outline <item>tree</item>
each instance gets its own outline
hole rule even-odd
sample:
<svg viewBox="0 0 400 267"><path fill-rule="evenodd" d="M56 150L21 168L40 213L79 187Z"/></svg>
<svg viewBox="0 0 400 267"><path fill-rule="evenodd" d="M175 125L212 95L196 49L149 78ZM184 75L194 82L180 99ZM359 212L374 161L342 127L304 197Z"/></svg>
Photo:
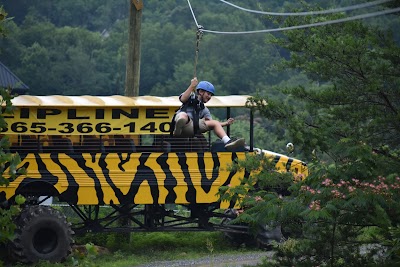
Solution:
<svg viewBox="0 0 400 267"><path fill-rule="evenodd" d="M8 31L14 33L0 42L2 49L2 62L8 66L31 87L31 94L69 94L73 95L88 94L96 95L123 94L128 34L128 25L127 21L129 6L127 1L119 0L112 3L101 3L93 1L74 0L63 3L48 1L23 1L18 4L6 1L5 5L16 19L8 27ZM162 96L179 94L193 74L196 34L196 28L190 11L185 4L174 1L155 1L151 0L146 2L143 12L140 78L140 94L144 95L153 94ZM280 51L273 45L265 44L263 35L250 35L238 36L207 34L201 40L199 58L197 69L199 79L212 81L218 88L218 95L235 94L251 94L257 89L264 89L266 85L275 85L288 78L287 73L281 71L272 71L270 67L279 59ZM220 30L250 30L264 27L260 16L255 16L233 9L228 11L223 3L210 3L206 5L196 5L195 10L200 22L209 28ZM257 8L256 4L251 3L252 7Z"/></svg>
<svg viewBox="0 0 400 267"><path fill-rule="evenodd" d="M311 82L309 87L300 86L290 89L282 88L288 99L286 103L273 101L268 97L268 105L259 105L261 112L270 118L279 120L290 132L294 141L307 151L310 159L313 149L322 155L327 156L334 162L345 164L355 147L370 146L372 152L377 153L383 157L392 165L376 166L375 170L380 174L388 174L398 171L398 153L400 148L398 140L400 125L398 118L398 113L400 106L400 96L397 89L400 79L400 73L397 67L400 48L393 38L392 33L361 22L346 23L285 32L285 38L276 38L269 40L291 51L291 59L283 62L283 66L298 69L307 74ZM293 23L302 24L311 22L310 18L305 21L289 21ZM262 98L255 98L253 102L261 104Z"/></svg>
<svg viewBox="0 0 400 267"><path fill-rule="evenodd" d="M286 176L278 175L268 167L251 164L255 161L243 162L247 170L255 169L263 170L246 185L250 193L242 200L246 210L241 220L254 224L279 224L285 234L290 234L291 238L276 247L276 265L313 266L317 265L336 266L358 266L394 262L398 262L398 224L400 220L399 207L396 200L399 196L399 156L400 148L398 140L400 127L398 116L400 105L399 83L400 75L398 68L400 47L393 35L394 28L382 29L382 21L376 24L354 21L345 23L284 32L282 37L270 38L270 41L290 51L290 58L282 63L283 67L297 69L306 74L310 81L310 87L298 86L294 88L280 88L287 97L286 101L277 101L262 95L253 98L249 104L256 104L260 112L268 118L280 122L295 142L305 153L310 161L310 175L304 180L295 179L288 188ZM287 19L285 26L299 25L338 18L342 15L315 18ZM273 189L280 183L292 193L287 196ZM386 20L399 21L397 16L387 16ZM359 251L368 244L370 249L363 254ZM238 187L237 192L243 192L243 188ZM253 190L255 181L258 190Z"/></svg>
<svg viewBox="0 0 400 267"><path fill-rule="evenodd" d="M0 141L0 185L3 186L8 184L8 179L14 179L22 170L17 168L17 166L20 162L20 157L9 152L8 149L10 145L8 138L3 136ZM15 215L19 213L19 206L14 206L8 207L0 206L0 244L6 243L14 237L14 231L16 227L12 220ZM6 128L6 123L4 119L4 114L12 114L12 108L11 97L8 90L0 87L0 92L1 96L0 103L2 107L0 114L0 129ZM3 24L7 19L7 14L4 9L0 6L0 34L4 34L3 29ZM23 197L18 196L15 200L16 204L21 204L25 201ZM0 264L1 266L1 259Z"/></svg>

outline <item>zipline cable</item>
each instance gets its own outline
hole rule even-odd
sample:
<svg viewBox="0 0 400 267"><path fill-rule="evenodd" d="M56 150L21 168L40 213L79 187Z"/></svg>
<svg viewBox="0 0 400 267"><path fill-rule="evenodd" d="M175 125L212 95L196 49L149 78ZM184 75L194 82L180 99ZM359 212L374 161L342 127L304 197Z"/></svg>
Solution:
<svg viewBox="0 0 400 267"><path fill-rule="evenodd" d="M194 69L194 73L193 77L197 77L197 66L199 50L200 41L203 35L203 27L200 25L198 25L198 28L196 34L196 45L195 54Z"/></svg>
<svg viewBox="0 0 400 267"><path fill-rule="evenodd" d="M308 24L294 26L263 30L247 31L233 32L229 32L209 30L203 29L203 33L204 32L219 34L242 34L263 33L274 32L290 30L300 29L318 26L322 26L326 25L339 23L362 19L367 18L384 15L393 13L400 12L400 7L398 8L390 9L377 12L370 13L349 17L333 20Z"/></svg>
<svg viewBox="0 0 400 267"><path fill-rule="evenodd" d="M192 14L194 20L197 28L199 28L199 25L196 18L193 10L189 0L187 0L188 4Z"/></svg>
<svg viewBox="0 0 400 267"><path fill-rule="evenodd" d="M284 13L276 12L267 12L255 10L244 8L224 0L218 0L226 4L246 12L261 14L265 15L278 16L301 16L314 15L327 14L347 11L364 8L382 4L385 3L393 1L394 0L379 0L350 6L326 10L315 11L299 12L282 12Z"/></svg>
<svg viewBox="0 0 400 267"><path fill-rule="evenodd" d="M217 34L246 34L263 33L276 32L290 30L300 29L318 26L321 26L345 22L367 18L378 16L385 15L393 13L400 12L400 7L396 8L388 9L385 10L353 16L334 20L330 20L326 21L294 26L262 30L246 31L231 32L223 31L208 30L202 27L202 32L205 32ZM197 22L195 15L189 0L187 0L195 22L198 27L201 26Z"/></svg>
<svg viewBox="0 0 400 267"><path fill-rule="evenodd" d="M197 66L199 50L199 46L201 38L203 35L203 26L199 25L196 18L193 10L189 0L187 0L188 4L192 14L194 20L197 28L196 37L196 45L195 52L194 69L194 73L193 77L197 77Z"/></svg>

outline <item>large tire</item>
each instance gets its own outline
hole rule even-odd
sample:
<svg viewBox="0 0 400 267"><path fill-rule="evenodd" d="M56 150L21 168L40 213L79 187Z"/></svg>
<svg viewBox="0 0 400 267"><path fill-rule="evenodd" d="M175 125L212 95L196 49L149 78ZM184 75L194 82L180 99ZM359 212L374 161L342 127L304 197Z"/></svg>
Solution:
<svg viewBox="0 0 400 267"><path fill-rule="evenodd" d="M281 242L283 238L283 236L280 225L275 227L276 228L271 228L270 226L266 225L264 226L259 226L256 239L257 241L257 245L259 248L263 248L265 249L270 248L273 242Z"/></svg>
<svg viewBox="0 0 400 267"><path fill-rule="evenodd" d="M40 260L46 260L52 262L63 262L72 251L72 246L74 242L72 237L73 233L71 229L71 224L67 222L66 217L60 212L48 206L43 206L37 205L35 206L28 206L23 210L16 220L16 224L17 228L15 232L15 239L11 242L9 247L10 255L16 261L24 263L34 263Z"/></svg>
<svg viewBox="0 0 400 267"><path fill-rule="evenodd" d="M267 225L263 226L260 225L257 230L255 235L250 232L246 234L242 233L233 233L225 232L225 237L232 243L236 245L240 245L244 244L248 246L255 246L259 248L268 249L271 245L273 241L280 242L283 237L280 226L275 227L277 228L272 228ZM236 215L236 209L227 209L225 212L226 215L230 215L222 220L222 224L229 224L230 221L232 221L231 217Z"/></svg>
<svg viewBox="0 0 400 267"><path fill-rule="evenodd" d="M247 246L251 246L252 247L257 245L257 241L253 235L249 233L242 233L228 232L224 232L224 236L234 245L236 246L240 246L244 244ZM237 217L237 214L235 209L230 208L230 209L225 210L224 214L228 216L224 218L223 217L221 224L224 225L229 225L233 219L233 218ZM238 225L246 225L242 223Z"/></svg>

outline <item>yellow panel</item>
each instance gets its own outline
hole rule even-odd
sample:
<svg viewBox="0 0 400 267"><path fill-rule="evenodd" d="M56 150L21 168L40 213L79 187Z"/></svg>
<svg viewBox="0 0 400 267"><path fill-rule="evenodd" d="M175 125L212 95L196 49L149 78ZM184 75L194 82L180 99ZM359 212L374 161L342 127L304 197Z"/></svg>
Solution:
<svg viewBox="0 0 400 267"><path fill-rule="evenodd" d="M78 198L77 204L93 204L103 203L108 204L112 202L116 204L120 201L117 197L116 192L121 192L123 197L128 194L135 178L142 180L137 193L134 197L135 204L146 204L157 203L164 204L168 195L168 190L173 190L176 195L175 204L187 204L192 198L187 199L188 187L188 182L185 178L181 165L183 161L187 165L188 175L196 193L196 203L212 203L218 201L217 193L221 185L229 185L233 187L240 184L245 172L230 173L227 166L232 162L233 153L225 152L215 154L207 152L203 154L192 153L155 153L147 154L143 153L100 154L92 154L87 153L70 156L63 154L30 154L22 159L21 165L28 166L28 176L22 175L10 182L10 186L2 188L6 195L7 199L13 196L17 187L25 178L43 180L55 185L61 194L74 184L68 182L67 175L72 175L79 188L73 188L67 193L72 194L77 190L77 195L71 198ZM294 159L291 168L303 174L307 171L306 166ZM213 155L218 157L219 163L218 176L212 181L214 162ZM279 165L285 166L290 158L280 155ZM244 160L246 152L239 152L235 154L239 160ZM171 173L173 184L166 184L167 173ZM198 160L204 160L205 170L199 170ZM210 186L208 193L202 186L202 183ZM200 180L203 172L207 177L205 181ZM167 166L160 166L161 159ZM100 186L95 188L95 179ZM227 203L222 203L220 207L226 207ZM158 195L158 199L153 199L153 195ZM279 157L278 153L270 156ZM104 199L97 199L100 195ZM111 182L116 188L111 187ZM179 156L182 162L179 164ZM39 166L44 169L38 170ZM231 180L226 180L231 176ZM154 177L157 182L157 187L155 182ZM199 156L205 157L199 159ZM176 182L176 186L172 187Z"/></svg>
<svg viewBox="0 0 400 267"><path fill-rule="evenodd" d="M139 190L134 199L134 203L139 204L152 204L153 202L152 196L151 194L150 187L147 181L146 180L141 183Z"/></svg>

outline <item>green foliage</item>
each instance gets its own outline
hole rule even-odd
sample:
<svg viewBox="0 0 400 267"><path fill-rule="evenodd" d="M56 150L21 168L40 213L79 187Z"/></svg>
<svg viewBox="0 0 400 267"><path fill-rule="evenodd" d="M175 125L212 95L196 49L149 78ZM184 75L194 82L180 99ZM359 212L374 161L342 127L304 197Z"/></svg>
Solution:
<svg viewBox="0 0 400 267"><path fill-rule="evenodd" d="M394 263L396 264L400 264L400 229L399 225L397 225L393 227L389 227L389 232L390 238L389 238L383 242L383 245L387 245L390 249L388 252L389 256L392 258Z"/></svg>
<svg viewBox="0 0 400 267"><path fill-rule="evenodd" d="M9 140L6 136L2 136L0 142L0 186L8 185L10 179L14 179L19 175L26 171L23 169L17 169L18 164L21 162L19 155L10 153L8 149L10 146ZM13 218L19 213L19 206L25 202L25 198L19 195L15 197L14 201L17 205L12 205L8 208L4 207L0 207L0 244L4 244L13 239L16 226L13 222ZM10 91L0 87L0 96L1 94L0 104L2 108L0 111L0 130L7 126L3 116L6 114L12 114L12 97L9 92ZM6 19L7 14L1 6L0 9L0 35L3 35L3 23ZM0 265L2 265L2 261L0 259Z"/></svg>
<svg viewBox="0 0 400 267"><path fill-rule="evenodd" d="M4 23L7 19L7 15L8 15L6 11L4 10L3 6L0 6L0 36L2 36L2 38L5 34L3 25Z"/></svg>
<svg viewBox="0 0 400 267"><path fill-rule="evenodd" d="M244 168L249 171L254 171L258 174L243 180L241 186L233 187L228 186L221 189L221 198L225 200L238 200L244 210L235 221L248 223L254 227L261 225L281 226L284 236L290 238L274 247L277 252L274 257L275 266L314 266L318 265L337 266L362 266L368 264L380 264L398 260L398 234L396 230L400 217L400 206L396 200L400 197L400 180L398 176L383 177L367 180L361 180L349 177L343 172L340 178L333 179L325 175L321 176L316 172L303 181L298 181L292 174L276 172L257 155L249 157L239 163L239 168ZM390 254L387 254L387 247L391 247Z"/></svg>
<svg viewBox="0 0 400 267"><path fill-rule="evenodd" d="M81 95L85 94L98 95L122 94L124 90L126 55L128 35L129 2L121 0L112 3L76 0L63 3L36 1L9 2L3 3L11 15L15 17L15 21L7 24L8 31L14 33L4 40L0 40L2 62L6 65L31 88L30 94L40 95L53 94ZM186 87L194 72L194 62L196 34L195 24L186 3L174 1L145 1L143 10L141 34L141 66L140 95L179 95ZM258 88L265 90L266 84L271 85L277 84L291 77L286 71L271 68L280 60L280 52L276 46L264 43L265 35L234 36L205 34L200 42L197 72L198 78L211 81L217 88L219 95L234 94L251 94ZM259 17L236 10L228 13L224 4L210 2L205 5L199 5L194 3L199 22L205 22L208 28L214 28L220 30L248 30L263 27L263 21ZM250 3L256 8L256 3Z"/></svg>
<svg viewBox="0 0 400 267"><path fill-rule="evenodd" d="M211 233L203 232L199 233L183 232L173 233L165 232L160 233L145 233L141 234L137 233L133 234L131 245L129 249L132 251L143 252L151 250L157 251L176 250L190 250L190 248L195 248L199 251L205 252L210 251L210 244L214 244L213 247L213 251L222 251L228 247L228 243L225 242L220 234L221 233ZM219 243L218 247L214 246Z"/></svg>
<svg viewBox="0 0 400 267"><path fill-rule="evenodd" d="M212 81L220 94L250 94L254 96L249 103L265 118L257 122L255 133L256 145L280 152L287 140L294 143L301 158L310 161L311 175L304 181L295 183L289 174L275 172L268 162L249 157L239 168L256 170L258 174L249 176L236 188L228 186L221 188L221 198L239 200L245 210L237 219L255 226L261 223L280 224L285 234L293 237L276 247L275 265L298 266L339 266L348 265L359 266L399 262L399 216L397 179L400 165L399 118L400 99L398 94L399 76L398 66L400 49L398 31L390 31L398 26L399 17L387 16L378 20L356 21L283 32L278 35L220 36L205 34L200 45L200 54L197 70L199 78ZM122 0L108 3L75 0L62 2L34 1L10 1L6 3L18 20L5 24L13 36L1 41L2 60L34 90L33 94L102 94L123 93L127 32L127 2ZM148 0L143 11L142 39L141 94L176 95L184 90L193 72L195 31L190 12L175 1L162 1ZM236 10L229 12L215 2L194 6L199 21L207 23L207 28L221 30L243 30L267 27L299 25L340 18L344 15L291 17L281 21L241 14ZM136 249L156 244L160 250L166 249L156 241L163 240L166 247L176 246L176 241L185 238L162 233L159 238L148 235L133 242ZM271 1L267 9L316 8L302 2L287 2ZM232 135L247 136L245 118L232 126ZM266 7L261 2L247 3L252 8ZM112 236L103 241L111 246L118 241ZM387 246L388 257L379 254L381 246ZM359 253L363 245L369 245L368 253ZM371 247L378 244L377 250Z"/></svg>
<svg viewBox="0 0 400 267"><path fill-rule="evenodd" d="M223 236L221 233L205 232L172 232L154 232L150 233L131 233L131 240L130 244L121 244L116 233L106 233L86 234L85 236L79 237L75 240L79 244L85 244L92 243L96 245L108 248L112 252L120 251L124 253L128 252L143 253L148 253L149 250L159 251L163 251L185 249L189 250L193 249L205 252L210 250L209 243L215 244L213 249L216 251L222 251L229 248L229 244L223 240Z"/></svg>
<svg viewBox="0 0 400 267"><path fill-rule="evenodd" d="M185 258L193 258L208 255L214 255L237 249L232 247L221 232L154 232L150 233L131 233L131 244L121 244L115 233L91 234L87 234L83 237L76 238L76 244L84 244L91 247L105 247L113 253L105 255L95 254L90 261L87 255L75 251L72 256L65 265L70 266L129 266L142 265L148 262L160 261L160 259L165 260L173 260ZM82 265L84 264L93 264L91 265Z"/></svg>
<svg viewBox="0 0 400 267"><path fill-rule="evenodd" d="M295 256L290 256L293 262L301 261L305 257L313 260L314 264L327 264L331 266L341 266L340 261L344 260L348 265L357 266L369 263L378 264L378 260L383 262L390 259L381 256L386 252L382 245L389 237L388 232L391 226L399 220L398 205L395 200L399 194L400 178L396 177L387 178L379 177L371 181L361 181L357 179L342 179L335 182L329 178L317 178L313 176L308 180L295 184L292 188L292 195L302 206L297 211L302 223L301 227L303 234L300 241L306 241L308 245L305 250ZM370 232L365 231L373 226L379 231ZM375 250L367 248L375 244L379 244ZM281 206L283 210L287 207Z"/></svg>
<svg viewBox="0 0 400 267"><path fill-rule="evenodd" d="M8 184L10 179L15 179L19 175L25 171L22 169L17 169L17 165L21 162L19 155L10 153L8 149L10 145L9 141L7 137L3 136L0 141L0 185L4 186ZM19 213L19 205L23 204L25 201L24 197L20 196L16 196L14 201L18 205L12 205L8 208L0 207L0 243L6 243L14 238L14 232L16 227L13 221L13 217ZM11 100L12 98L7 90L0 89L1 97L0 103L5 109L1 109L0 116L0 129L6 126L4 119L4 114L10 114L12 111L12 105ZM0 263L1 266L1 260Z"/></svg>
<svg viewBox="0 0 400 267"><path fill-rule="evenodd" d="M315 83L307 87L299 86L292 88L284 88L280 90L288 96L286 101L274 101L268 97L268 105L262 105L264 97L256 97L252 102L258 104L261 113L271 119L280 121L285 128L290 134L294 143L300 145L310 160L313 149L325 159L343 162L353 153L353 147L364 144L369 145L376 153L387 154L387 160L393 163L391 170L398 169L398 160L390 155L396 154L399 148L397 140L398 132L398 117L397 113L399 102L396 86L399 82L399 76L396 68L399 49L398 45L392 38L392 34L359 22L349 22L349 23L310 28L303 30L285 32L285 38L271 38L271 42L275 43L291 51L291 59L283 62L282 67L300 69ZM311 18L306 17L302 20L289 19L287 26L313 22ZM390 152L385 152L384 147L390 147ZM386 166L381 170L385 171Z"/></svg>
<svg viewBox="0 0 400 267"><path fill-rule="evenodd" d="M386 32L361 22L347 23L285 32L283 38L271 38L270 41L287 49L291 54L289 59L282 62L282 67L299 69L304 72L313 83L308 86L282 87L280 91L288 97L283 101L270 96L265 92L258 94L248 102L264 116L279 123L297 146L310 161L310 175L306 180L281 184L291 193L287 195L277 193L271 186L286 180L271 175L266 171L259 173L236 189L229 189L228 199L238 197L233 193L244 193L244 189L265 181L267 186L249 192L243 199L244 212L236 219L255 225L262 223L280 225L285 236L290 238L275 247L274 262L265 266L371 266L398 263L398 239L399 205L396 200L399 196L399 126L398 114L400 99L396 89L400 81L397 65L399 48L390 31ZM322 18L307 17L286 19L286 26L302 24L341 17L339 15ZM262 165L256 167L253 160L247 159L243 166L247 170L259 169Z"/></svg>
<svg viewBox="0 0 400 267"><path fill-rule="evenodd" d="M18 58L24 67L21 69L15 69L18 73L31 88L37 88L37 94L49 94L53 93L76 94L78 91L81 94L89 94L95 90L99 95L110 94L112 93L105 90L107 73L104 73L103 67L98 65L98 61L101 61L102 52L104 44L99 33L93 33L84 29L67 27L57 28L52 24L48 22L33 22L25 22L26 31L18 31L13 36L14 39L22 38L26 42L18 44L14 49L21 55ZM47 77L47 82L43 83L43 77Z"/></svg>
<svg viewBox="0 0 400 267"><path fill-rule="evenodd" d="M279 153L286 153L285 149L287 142L287 137L284 132L278 132L272 123L270 123L266 120L260 118L255 120L253 131L254 143L254 147L265 149ZM231 136L236 137L242 137L249 142L250 138L249 134L250 130L249 118L244 118L243 119L244 115L239 115L235 121L231 126Z"/></svg>
<svg viewBox="0 0 400 267"><path fill-rule="evenodd" d="M84 247L84 252L80 252L76 251L75 252L73 256L69 257L69 260L72 266L89 267L95 267L99 265L94 262L94 261L98 255L98 252L96 246L92 243L86 243Z"/></svg>
<svg viewBox="0 0 400 267"><path fill-rule="evenodd" d="M0 209L0 224L1 228L0 235L0 243L5 243L14 238L14 231L16 227L14 223L12 223L13 220L13 216L17 215L19 213L19 209L17 206L13 206L9 209Z"/></svg>

